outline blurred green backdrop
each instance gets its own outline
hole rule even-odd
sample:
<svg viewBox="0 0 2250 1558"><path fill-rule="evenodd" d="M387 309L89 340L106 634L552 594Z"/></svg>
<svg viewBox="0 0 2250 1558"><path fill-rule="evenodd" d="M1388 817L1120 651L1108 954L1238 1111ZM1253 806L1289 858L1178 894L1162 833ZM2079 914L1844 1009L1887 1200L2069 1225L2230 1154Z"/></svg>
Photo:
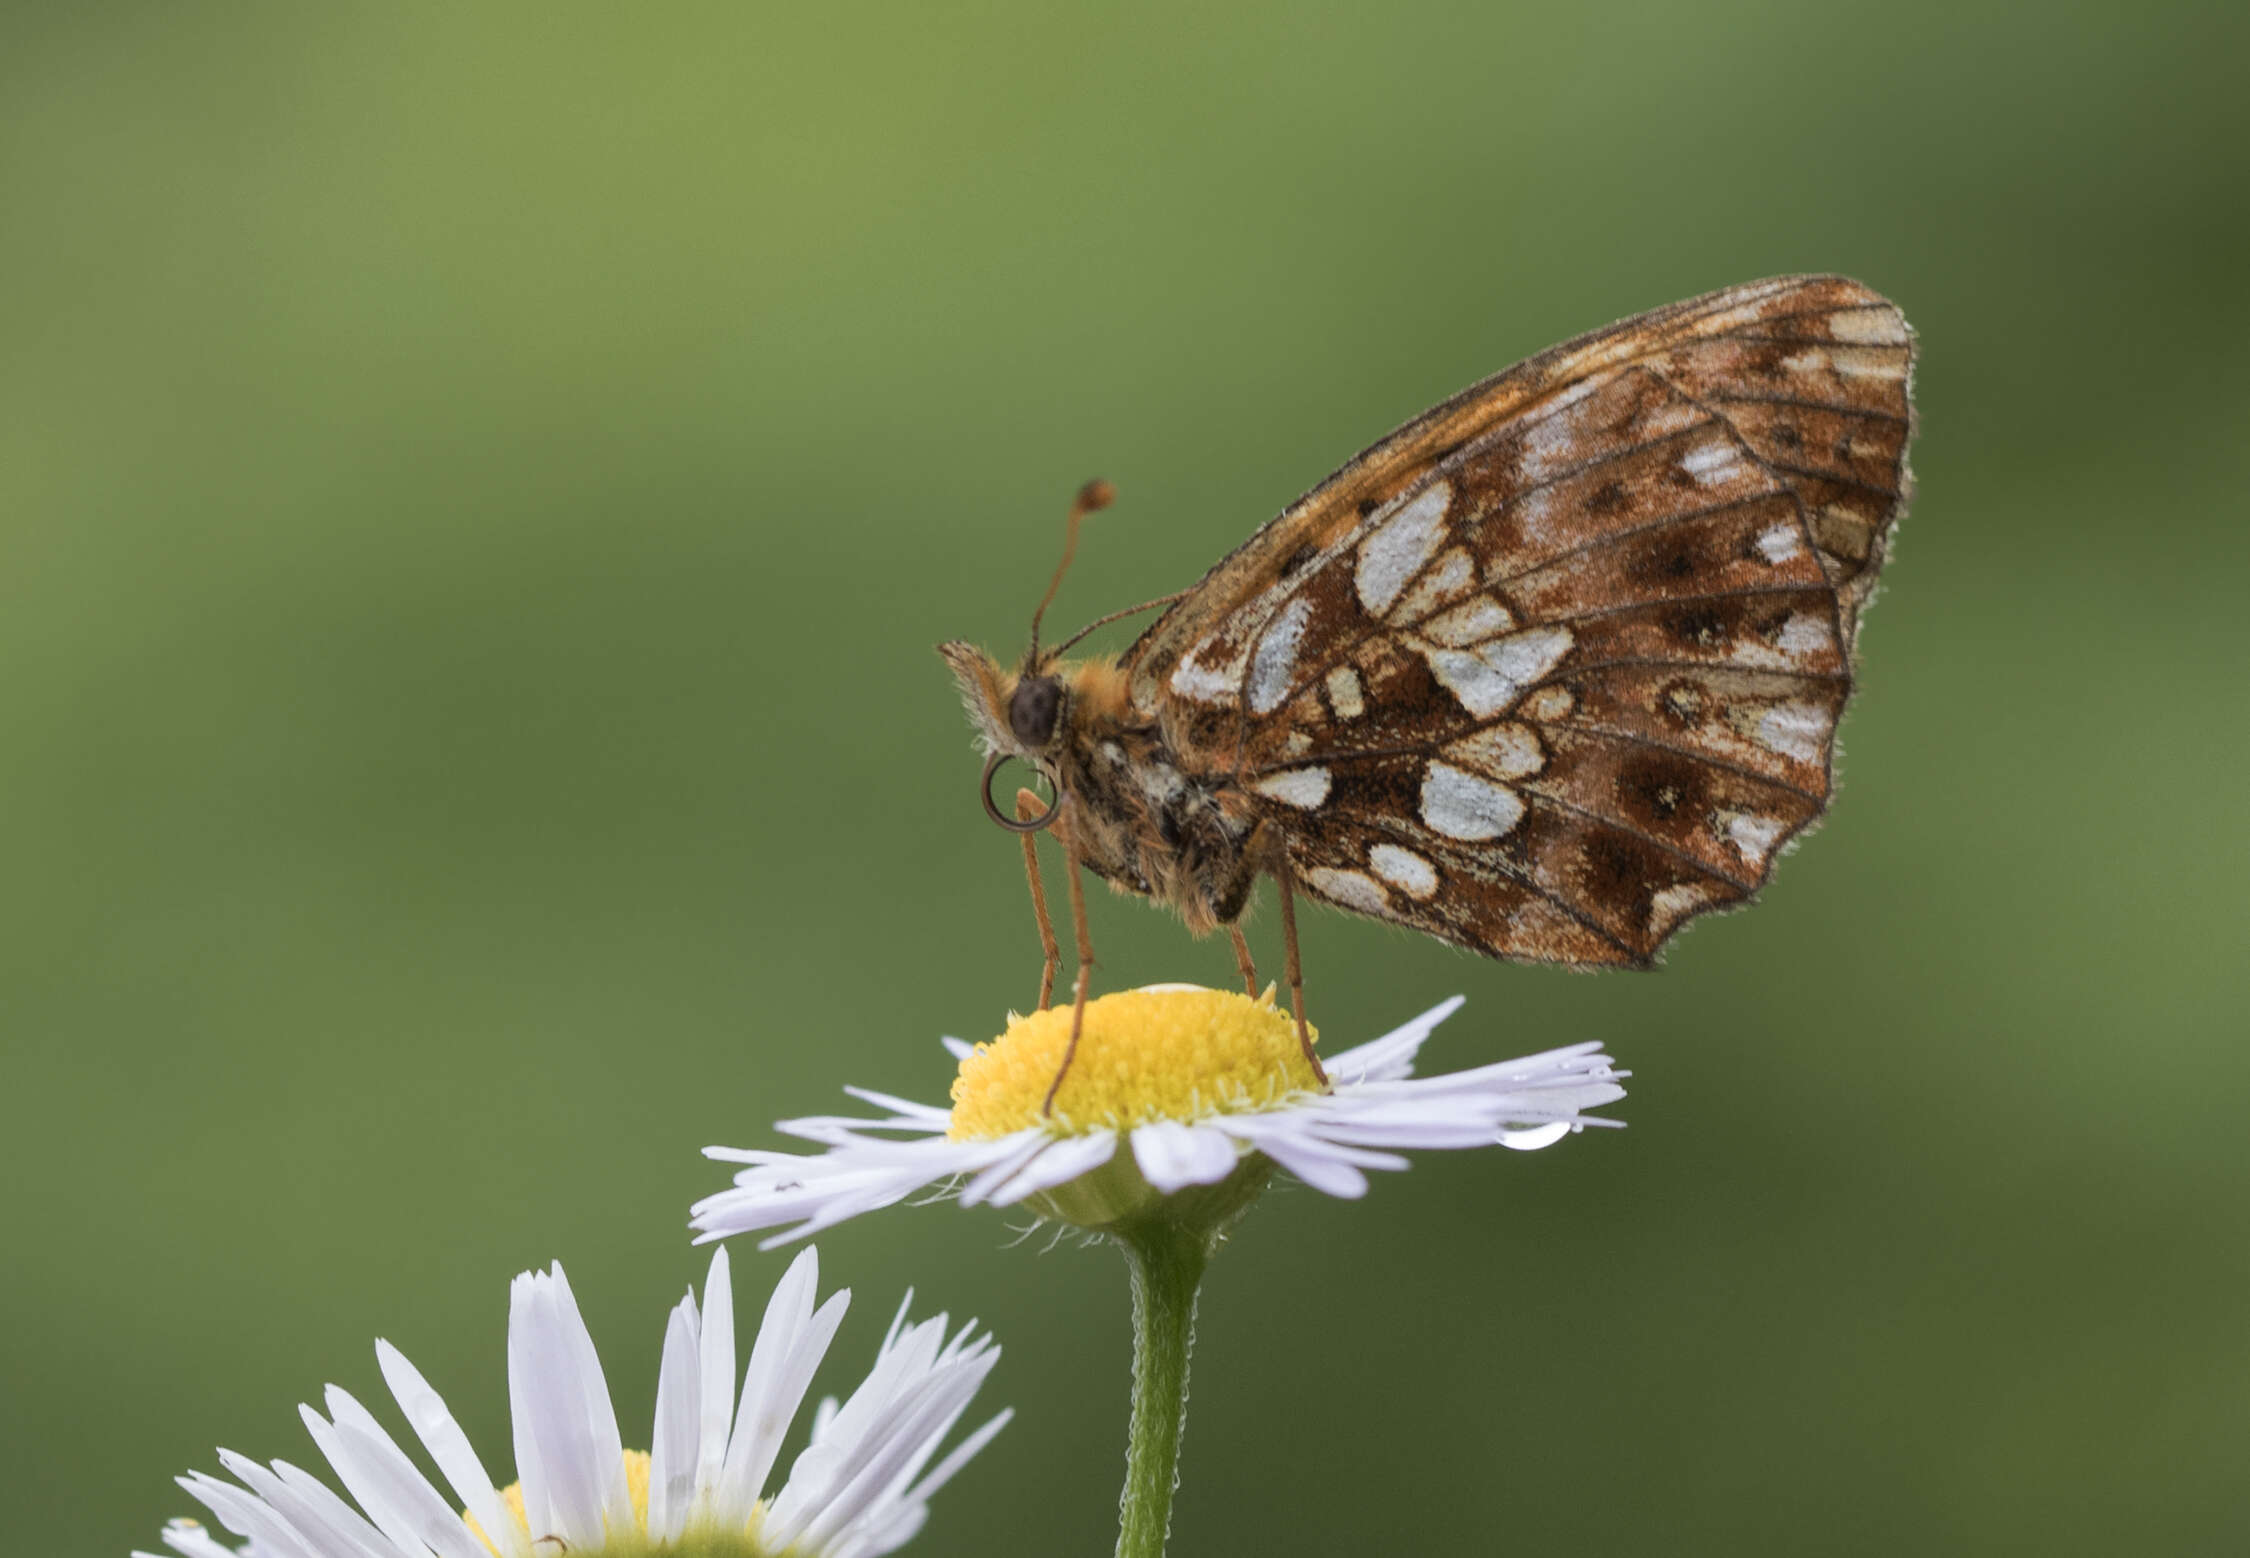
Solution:
<svg viewBox="0 0 2250 1558"><path fill-rule="evenodd" d="M1740 4L508 8L17 7L0 26L0 1003L4 1032L0 1440L16 1549L120 1554L190 1505L167 1479L229 1447L313 1459L291 1407L330 1379L378 1399L371 1337L400 1342L505 1464L504 1283L530 1263L565 1260L642 1443L665 1306L703 1269L682 1220L723 1175L696 1151L832 1105L846 1079L942 1098L941 1032L988 1036L1036 974L1015 850L978 815L967 734L931 644L961 634L1014 653L1080 479L1116 480L1057 620L1175 589L1339 460L1432 400L1561 336L1716 285L1798 268L1850 271L1898 297L1922 332L1920 497L1869 632L1841 805L1753 913L1699 928L1656 976L1582 978L1489 965L1367 924L1316 916L1306 950L1332 1047L1466 991L1430 1058L1450 1066L1601 1036L1635 1069L1629 1129L1535 1155L1431 1156L1357 1206L1282 1194L1250 1221L1206 1290L1177 1552L2238 1552L2250 1543L2245 934L2250 196L2250 12L2238 5ZM823 1240L828 1275L862 1295L827 1379L863 1364L901 1287L997 1327L1018 1424L942 1500L919 1554L1107 1552L1121 1467L1127 1326L1122 1266L1106 1251L1007 1249L1007 1218L938 1207L871 1218ZM1140 905L1095 903L1106 983L1228 978L1228 955ZM741 1249L740 1284L760 1294L782 1260Z"/></svg>

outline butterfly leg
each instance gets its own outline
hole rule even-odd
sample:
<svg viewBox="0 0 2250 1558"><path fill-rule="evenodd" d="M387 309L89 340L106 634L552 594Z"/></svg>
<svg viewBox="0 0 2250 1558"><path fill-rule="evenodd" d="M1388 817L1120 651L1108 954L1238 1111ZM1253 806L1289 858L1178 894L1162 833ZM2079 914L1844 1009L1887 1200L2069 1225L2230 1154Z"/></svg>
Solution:
<svg viewBox="0 0 2250 1558"><path fill-rule="evenodd" d="M1258 994L1258 989L1255 965L1250 949L1238 923L1229 923L1227 927L1239 971L1244 981L1246 994L1255 999Z"/></svg>
<svg viewBox="0 0 2250 1558"><path fill-rule="evenodd" d="M1060 947L1052 924L1036 853L1034 833L1020 835L1030 893L1040 939L1043 959L1038 1008L1043 1011L1049 1007L1060 960ZM1016 795L1016 813L1019 820L1029 821L1041 815L1044 809L1041 798L1028 788L1021 788Z"/></svg>
<svg viewBox="0 0 2250 1558"><path fill-rule="evenodd" d="M1293 875L1285 843L1273 851L1274 872L1277 880L1285 949L1285 975L1290 989L1292 1010L1302 1053L1319 1081L1325 1088L1329 1079L1315 1051L1304 1014L1301 966L1294 908Z"/></svg>
<svg viewBox="0 0 2250 1558"><path fill-rule="evenodd" d="M1072 1024L1063 1059L1047 1092L1041 1114L1051 1116L1056 1095L1071 1066L1081 1036L1090 987L1093 954L1078 856L1068 833L1058 828L1058 835L1065 848L1066 874L1075 933L1078 964L1074 987Z"/></svg>

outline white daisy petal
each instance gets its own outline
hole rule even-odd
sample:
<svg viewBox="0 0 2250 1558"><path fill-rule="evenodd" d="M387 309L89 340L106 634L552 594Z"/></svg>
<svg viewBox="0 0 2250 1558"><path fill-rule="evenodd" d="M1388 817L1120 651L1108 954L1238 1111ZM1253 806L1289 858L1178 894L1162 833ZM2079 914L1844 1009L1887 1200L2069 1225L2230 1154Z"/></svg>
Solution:
<svg viewBox="0 0 2250 1558"><path fill-rule="evenodd" d="M1614 1082L1603 1081L1582 1083L1545 1089L1535 1095L1540 1111L1575 1116L1591 1108L1596 1108L1626 1097L1625 1090Z"/></svg>
<svg viewBox="0 0 2250 1558"><path fill-rule="evenodd" d="M184 1558L235 1558L235 1554L211 1536L200 1523L183 1517L170 1520L161 1535L162 1542ZM162 1558L160 1556L135 1551L132 1558Z"/></svg>
<svg viewBox="0 0 2250 1558"><path fill-rule="evenodd" d="M1465 997L1454 996L1386 1035L1332 1057L1323 1063L1334 1085L1391 1079L1410 1075L1416 1054L1435 1028L1464 1004Z"/></svg>
<svg viewBox="0 0 2250 1558"><path fill-rule="evenodd" d="M1425 1149L1467 1148L1492 1144L1498 1127L1489 1113L1482 1110L1438 1109L1370 1109L1365 1110L1339 1109L1308 1116L1308 1125L1329 1140L1372 1148Z"/></svg>
<svg viewBox="0 0 2250 1558"><path fill-rule="evenodd" d="M663 1346L650 1454L646 1524L651 1541L672 1542L683 1528L694 1497L699 1464L702 1409L700 1345L696 1308L691 1295L673 1309Z"/></svg>
<svg viewBox="0 0 2250 1558"><path fill-rule="evenodd" d="M1169 1194L1192 1184L1214 1184L1226 1178L1240 1159L1234 1140L1220 1129L1162 1119L1134 1128L1131 1141L1137 1166L1152 1185Z"/></svg>
<svg viewBox="0 0 2250 1558"><path fill-rule="evenodd" d="M275 1471L223 1448L218 1452L222 1464L272 1512L282 1517L306 1548L317 1553L349 1553L358 1558L382 1558L387 1545L381 1533L331 1493L325 1501L308 1495L301 1483L286 1481Z"/></svg>
<svg viewBox="0 0 2250 1558"><path fill-rule="evenodd" d="M283 1516L246 1491L200 1473L178 1479L181 1486L200 1502L226 1527L250 1538L253 1548L262 1554L269 1551L279 1558L322 1558Z"/></svg>
<svg viewBox="0 0 2250 1558"><path fill-rule="evenodd" d="M458 1498L500 1548L504 1558L528 1558L528 1544L522 1529L507 1511L478 1456L444 1402L409 1361L387 1341L377 1339L376 1348L380 1369L400 1408Z"/></svg>
<svg viewBox="0 0 2250 1558"><path fill-rule="evenodd" d="M905 1333L914 1295L910 1287L902 1297L878 1349L878 1361L888 1358L901 1344L901 1339ZM839 1404L831 1398L826 1404L828 1411L816 1428L823 1426Z"/></svg>
<svg viewBox="0 0 2250 1558"><path fill-rule="evenodd" d="M563 1268L558 1261L551 1266L552 1284L551 1300L563 1343L574 1363L569 1377L576 1382L587 1426L588 1478L599 1489L602 1517L607 1525L622 1529L634 1521L633 1502L624 1468L621 1437L603 1369Z"/></svg>
<svg viewBox="0 0 2250 1558"><path fill-rule="evenodd" d="M809 1248L796 1258L771 1298L752 1349L735 1430L714 1504L724 1520L745 1520L761 1493L782 1441L849 1302L848 1290L835 1295L817 1310L818 1252Z"/></svg>
<svg viewBox="0 0 2250 1558"><path fill-rule="evenodd" d="M824 1204L798 1224L760 1241L757 1247L762 1251L770 1251L813 1236L860 1215L890 1205L903 1198L903 1193L887 1193L839 1197Z"/></svg>
<svg viewBox="0 0 2250 1558"><path fill-rule="evenodd" d="M1409 1084L1413 1095L1428 1097L1467 1094L1495 1100L1511 1099L1523 1102L1546 1100L1564 1107L1586 1107L1575 1099L1588 1094L1597 1104L1623 1095L1613 1076L1605 1070L1594 1072L1578 1066L1558 1067L1527 1076L1512 1066L1495 1066Z"/></svg>
<svg viewBox="0 0 2250 1558"><path fill-rule="evenodd" d="M1260 1148L1277 1163L1312 1188L1342 1199L1356 1199L1364 1196L1368 1188L1368 1180L1357 1168L1314 1150L1310 1144L1291 1136L1278 1136L1259 1143Z"/></svg>
<svg viewBox="0 0 2250 1558"><path fill-rule="evenodd" d="M1056 1143L1058 1138L1033 1128L1000 1140L1009 1144L1009 1150L975 1174L959 1193L961 1204L972 1206L989 1197L1024 1169L1033 1159Z"/></svg>
<svg viewBox="0 0 2250 1558"><path fill-rule="evenodd" d="M927 1520L927 1507L920 1505L900 1505L862 1519L834 1545L838 1558L872 1558L895 1551L915 1536Z"/></svg>
<svg viewBox="0 0 2250 1558"><path fill-rule="evenodd" d="M1289 1166L1288 1161L1281 1158L1282 1152L1316 1157L1324 1161L1368 1169L1399 1171L1410 1166L1406 1157L1336 1140L1324 1127L1325 1122L1316 1117L1301 1119L1282 1117L1265 1119L1253 1116L1229 1120L1221 1128L1241 1137Z"/></svg>
<svg viewBox="0 0 2250 1558"><path fill-rule="evenodd" d="M628 1498L621 1512L606 1507L610 1478L624 1484L631 1452L609 1446L618 1429L595 1352L560 1266L518 1277L510 1288L511 1407L517 1444L530 1448L523 1491L543 1512L527 1528L503 1504L453 1414L402 1354L379 1343L379 1364L397 1399L470 1514L440 1494L368 1411L338 1386L326 1391L327 1418L305 1406L300 1415L359 1510L311 1474L280 1460L266 1466L224 1449L219 1458L236 1483L195 1472L177 1481L227 1529L250 1539L238 1552L191 1520L167 1525L161 1541L177 1558L493 1558L522 1558L540 1541L562 1542L585 1558L668 1549L700 1529L797 1558L870 1558L896 1549L926 1523L929 1499L1009 1421L1007 1411L945 1448L1000 1353L971 1322L950 1334L943 1314L909 1325L905 1305L878 1347L873 1365L841 1409L831 1402L818 1414L811 1443L770 1505L757 1502L761 1487L845 1312L848 1293L819 1300L817 1255L808 1248L777 1285L752 1348L738 1414L731 1409L733 1328L716 1307L732 1301L726 1256L715 1256L700 1312L691 1292L669 1313L659 1374L645 1523ZM706 1431L724 1441L710 1478ZM729 1397L728 1408L713 1414L708 1396Z"/></svg>
<svg viewBox="0 0 2250 1558"><path fill-rule="evenodd" d="M721 1475L732 1430L734 1402L734 1321L730 1263L723 1247L715 1251L708 1274L700 1319L698 1392L700 1399L699 1453L694 1482L698 1498L712 1497Z"/></svg>
<svg viewBox="0 0 2250 1558"><path fill-rule="evenodd" d="M900 1119L932 1124L943 1130L949 1122L949 1110L854 1086L846 1086L844 1090L848 1095L890 1110Z"/></svg>
<svg viewBox="0 0 2250 1558"><path fill-rule="evenodd" d="M1535 1128L1503 1132L1498 1140L1501 1146L1520 1151L1533 1151L1549 1146L1571 1133L1573 1128L1568 1122L1559 1121Z"/></svg>
<svg viewBox="0 0 2250 1558"><path fill-rule="evenodd" d="M1011 1206L1034 1194L1064 1184L1104 1164L1115 1154L1116 1133L1106 1130L1099 1130L1057 1141L1025 1166L1019 1174L992 1192L989 1199L994 1206Z"/></svg>
<svg viewBox="0 0 2250 1558"><path fill-rule="evenodd" d="M320 1447L367 1514L395 1542L426 1546L444 1558L489 1558L468 1534L456 1511L440 1497L367 1409L341 1387L329 1386L323 1397L329 1410L328 1441ZM470 1545L465 1548L449 1539L455 1534Z"/></svg>
<svg viewBox="0 0 2250 1558"><path fill-rule="evenodd" d="M593 1435L577 1373L578 1357L568 1341L549 1274L536 1273L517 1278L520 1308L510 1316L509 1351L511 1386L521 1379L540 1477L537 1503L548 1511L546 1522L531 1525L534 1544L547 1537L559 1537L573 1549L596 1546L603 1540L602 1502L606 1478L593 1462ZM527 1509L533 1504L534 1484L526 1471L523 1484Z"/></svg>
<svg viewBox="0 0 2250 1558"><path fill-rule="evenodd" d="M420 1551L422 1546L413 1537L410 1525L397 1515L380 1495L380 1484L363 1473L352 1450L343 1441L330 1422L308 1405L299 1404L300 1419L336 1475L387 1541L403 1550Z"/></svg>
<svg viewBox="0 0 2250 1558"><path fill-rule="evenodd" d="M332 1524L348 1527L361 1541L372 1544L372 1552L386 1555L392 1550L384 1537L343 1499L311 1473L284 1461L276 1460L273 1464L275 1470L290 1487L327 1512ZM516 1528L517 1539L522 1540L521 1525L510 1516L506 1524Z"/></svg>
<svg viewBox="0 0 2250 1558"><path fill-rule="evenodd" d="M691 1224L703 1241L794 1223L787 1231L763 1244L767 1248L812 1234L846 1218L893 1204L937 1182L980 1171L1017 1149L1013 1140L956 1142L939 1138L913 1143L849 1140L815 1156L708 1148L708 1155L751 1164L736 1176L736 1188L703 1199L691 1209Z"/></svg>
<svg viewBox="0 0 2250 1558"><path fill-rule="evenodd" d="M407 1519L417 1547L425 1547L440 1558L490 1558L452 1507L443 1500L380 1429L371 1430L348 1418L334 1423L336 1433L358 1457L361 1473L377 1485L377 1496Z"/></svg>
<svg viewBox="0 0 2250 1558"><path fill-rule="evenodd" d="M967 1330L944 1346L945 1316L906 1329L886 1348L863 1385L824 1426L792 1467L788 1481L774 1501L760 1535L774 1548L850 1543L854 1529L890 1524L887 1511L900 1494L900 1485L928 1457L932 1440L956 1420L998 1357L998 1349L970 1341Z"/></svg>
<svg viewBox="0 0 2250 1558"><path fill-rule="evenodd" d="M933 1433L942 1432L945 1419L959 1415L958 1400L973 1394L984 1378L985 1367L981 1362L954 1365L931 1375L897 1406L881 1432L867 1435L864 1452L852 1458L852 1470L794 1540L816 1549L834 1541L853 1523L877 1508L877 1499Z"/></svg>
<svg viewBox="0 0 2250 1558"><path fill-rule="evenodd" d="M391 1551L381 1532L315 1476L285 1461L275 1460L271 1468L286 1486L325 1521L329 1528L342 1534L346 1545L354 1553L383 1558Z"/></svg>
<svg viewBox="0 0 2250 1558"><path fill-rule="evenodd" d="M1013 1420L1013 1408L998 1413L959 1443L951 1452L907 1491L903 1498L914 1504L921 1504L941 1488Z"/></svg>

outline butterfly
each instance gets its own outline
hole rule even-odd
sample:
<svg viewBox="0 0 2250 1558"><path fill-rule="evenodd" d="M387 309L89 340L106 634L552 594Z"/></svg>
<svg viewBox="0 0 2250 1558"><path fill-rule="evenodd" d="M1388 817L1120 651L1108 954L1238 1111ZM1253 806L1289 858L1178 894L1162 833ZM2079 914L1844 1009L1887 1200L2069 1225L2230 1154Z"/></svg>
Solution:
<svg viewBox="0 0 2250 1558"><path fill-rule="evenodd" d="M1855 280L1795 275L1747 283L1655 310L1556 346L1469 388L1394 431L1296 501L1181 594L1105 617L1165 608L1122 656L1067 660L1038 644L1039 623L1072 557L1080 521L1111 496L1091 483L1073 508L1063 557L1015 670L963 642L942 645L986 754L983 805L996 822L1022 833L1044 950L1043 1007L1059 961L1030 835L1051 828L1069 857L1082 1013L1091 954L1077 867L1171 908L1198 934L1225 926L1253 991L1255 972L1238 923L1260 878L1278 880L1292 1006L1309 1060L1293 897L1409 927L1492 957L1583 967L1645 967L1690 919L1750 900L1790 841L1823 815L1832 793L1835 728L1853 688L1857 634L1908 494L1915 339L1898 307ZM996 769L1014 758L1046 779L1052 803L1023 790L1013 817L991 798Z"/></svg>

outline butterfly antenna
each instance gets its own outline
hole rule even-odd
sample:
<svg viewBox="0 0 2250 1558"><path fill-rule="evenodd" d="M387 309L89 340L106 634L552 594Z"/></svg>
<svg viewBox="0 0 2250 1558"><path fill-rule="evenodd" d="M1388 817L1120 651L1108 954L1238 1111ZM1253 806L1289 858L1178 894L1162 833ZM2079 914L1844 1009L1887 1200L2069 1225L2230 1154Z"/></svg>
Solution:
<svg viewBox="0 0 2250 1558"><path fill-rule="evenodd" d="M1048 587L1033 616L1026 660L1026 669L1036 669L1040 661L1039 642L1040 625L1045 611L1053 600L1074 557L1081 525L1087 516L1106 507L1114 500L1115 490L1111 483L1097 479L1082 485L1074 499L1066 521L1066 536L1062 556Z"/></svg>
<svg viewBox="0 0 2250 1558"><path fill-rule="evenodd" d="M1059 656L1098 629L1125 618L1160 607L1169 605L1183 598L1187 592L1182 590L1106 614L1085 626L1051 651L1052 655Z"/></svg>

